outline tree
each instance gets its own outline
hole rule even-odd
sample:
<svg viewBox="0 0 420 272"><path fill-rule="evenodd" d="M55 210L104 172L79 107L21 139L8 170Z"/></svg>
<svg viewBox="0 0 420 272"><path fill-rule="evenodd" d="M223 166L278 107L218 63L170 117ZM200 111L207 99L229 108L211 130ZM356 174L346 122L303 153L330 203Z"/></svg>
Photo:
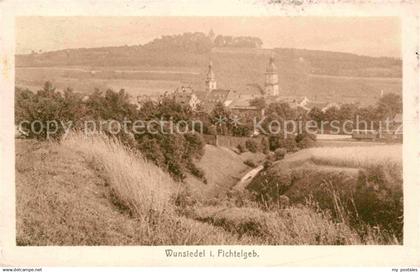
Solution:
<svg viewBox="0 0 420 272"><path fill-rule="evenodd" d="M319 128L321 123L325 118L325 116L323 112L317 107L313 107L309 112L308 115L310 119L316 121L318 125Z"/></svg>
<svg viewBox="0 0 420 272"><path fill-rule="evenodd" d="M227 135L229 131L230 125L229 121L230 119L230 113L228 109L220 102L218 102L215 106L210 114L211 124L215 125L217 133L223 135Z"/></svg>
<svg viewBox="0 0 420 272"><path fill-rule="evenodd" d="M337 107L333 106L334 107L329 107L329 108L325 110L324 115L324 120L326 120L330 122L334 121L339 119L339 111Z"/></svg>
<svg viewBox="0 0 420 272"><path fill-rule="evenodd" d="M387 118L393 118L397 113L401 113L402 111L402 100L401 96L393 93L389 93L380 98L376 105L377 107L377 111L378 117L382 119Z"/></svg>
<svg viewBox="0 0 420 272"><path fill-rule="evenodd" d="M354 104L342 104L337 114L338 114L338 118L340 121L353 120L354 118L354 116L357 110L357 106Z"/></svg>
<svg viewBox="0 0 420 272"><path fill-rule="evenodd" d="M246 139L245 146L250 152L255 153L258 151L258 143L253 139L248 139L247 141Z"/></svg>
<svg viewBox="0 0 420 272"><path fill-rule="evenodd" d="M375 129L375 125L374 123L377 119L377 108L374 108L376 107L369 105L371 106L362 107L357 110L356 115L356 120L359 124L356 124L356 129Z"/></svg>
<svg viewBox="0 0 420 272"><path fill-rule="evenodd" d="M297 116L297 112L294 108L293 110L288 103L280 102L273 102L275 103L270 103L268 107L266 112L269 114L275 113L277 116L283 120L295 120Z"/></svg>
<svg viewBox="0 0 420 272"><path fill-rule="evenodd" d="M147 103L143 104L139 111L144 121L154 121L156 126L163 125L163 126L172 124L178 127L180 121L187 126L190 125L191 127L180 128L180 131L187 131L187 133L182 133L175 130L171 131L165 127L161 127L153 131L147 131L135 135L137 146L145 157L151 160L161 167L165 168L175 179L180 181L184 179L187 171L202 178L204 177L202 172L195 165L193 160L198 159L203 155L204 149L204 142L200 135L196 133L192 133L192 122L195 115L188 106L184 106L175 102L175 100L169 97L165 97L158 103Z"/></svg>
<svg viewBox="0 0 420 272"><path fill-rule="evenodd" d="M86 102L88 112L94 119L111 120L123 121L125 119L134 119L137 114L136 110L136 106L130 102L130 98L123 88L118 92L113 91L112 89L108 89L104 94L98 89L96 89L93 94L89 96L88 100Z"/></svg>
<svg viewBox="0 0 420 272"><path fill-rule="evenodd" d="M58 139L63 135L66 126L74 128L74 123L83 117L84 112L81 97L74 94L72 90L68 89L64 92L64 96L59 92L55 88L50 82L46 82L43 88L35 93L35 94L28 90L16 89L15 98L15 122L22 125L21 127L25 132L29 138L35 138L41 140L49 138Z"/></svg>

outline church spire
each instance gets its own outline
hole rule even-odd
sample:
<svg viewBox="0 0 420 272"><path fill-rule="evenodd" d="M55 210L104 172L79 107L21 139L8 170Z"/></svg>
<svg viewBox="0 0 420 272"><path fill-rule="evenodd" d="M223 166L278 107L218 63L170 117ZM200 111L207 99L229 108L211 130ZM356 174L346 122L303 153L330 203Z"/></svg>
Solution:
<svg viewBox="0 0 420 272"><path fill-rule="evenodd" d="M215 89L216 89L216 82L215 75L213 71L213 68L212 61L210 61L208 66L208 70L206 79L205 84L206 82L206 91L211 91Z"/></svg>
<svg viewBox="0 0 420 272"><path fill-rule="evenodd" d="M213 70L213 66L212 61L210 61L208 67L207 79L210 80L214 80L215 78L215 76Z"/></svg>
<svg viewBox="0 0 420 272"><path fill-rule="evenodd" d="M275 61L273 53L270 57L269 62L266 69L265 78L265 94L271 96L275 96L279 95L278 76L278 70L275 64Z"/></svg>
<svg viewBox="0 0 420 272"><path fill-rule="evenodd" d="M273 54L272 53L269 59L269 63L266 70L266 73L277 73L278 70L276 65L275 64L275 59Z"/></svg>

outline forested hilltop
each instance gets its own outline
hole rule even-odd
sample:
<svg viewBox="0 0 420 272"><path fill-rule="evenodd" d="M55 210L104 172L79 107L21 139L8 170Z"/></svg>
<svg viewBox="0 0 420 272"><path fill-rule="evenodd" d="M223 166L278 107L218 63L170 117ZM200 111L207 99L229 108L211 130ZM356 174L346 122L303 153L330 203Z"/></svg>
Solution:
<svg viewBox="0 0 420 272"><path fill-rule="evenodd" d="M243 36L238 37L209 34L197 32L163 36L155 39L148 43L130 46L126 45L111 47L87 48L68 49L48 52L33 52L29 54L16 56L16 67L35 66L73 66L77 65L104 66L176 66L180 67L197 66L205 66L212 54L234 54L239 57L243 56L264 55L275 53L279 61L289 62L298 58L305 60L310 65L312 73L334 75L355 75L354 70L360 69L364 71L364 76L376 76L401 77L401 60L393 58L360 56L354 54L324 51L297 49L278 48L270 50L262 49L263 42L259 38Z"/></svg>

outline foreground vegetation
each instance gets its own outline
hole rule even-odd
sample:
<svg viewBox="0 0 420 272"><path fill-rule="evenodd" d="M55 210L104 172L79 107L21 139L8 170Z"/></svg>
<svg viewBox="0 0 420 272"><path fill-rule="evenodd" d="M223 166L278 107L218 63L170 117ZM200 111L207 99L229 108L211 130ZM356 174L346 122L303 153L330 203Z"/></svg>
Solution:
<svg viewBox="0 0 420 272"><path fill-rule="evenodd" d="M372 232L376 232L376 239L382 240L386 243L403 240L403 185L401 145L381 145L381 146L313 148L305 150L284 160L277 161L266 165L265 169L258 174L248 187L257 201L274 205L286 198L292 205L305 204L309 198L317 204L320 209L329 211L334 219L349 226L357 232L363 240L369 239Z"/></svg>
<svg viewBox="0 0 420 272"><path fill-rule="evenodd" d="M18 142L17 151L17 245L156 245L171 244L182 245L205 244L378 244L399 243L395 240L384 240L380 233L373 228L367 228L366 233L363 237L344 221L337 220L328 210L324 210L315 202L309 199L301 205L291 205L287 202L261 203L253 201L251 196L242 192L231 192L224 198L205 200L192 197L183 183L175 183L169 174L144 159L136 150L130 149L117 140L101 135L89 137L73 133L60 143L46 143L23 140Z"/></svg>

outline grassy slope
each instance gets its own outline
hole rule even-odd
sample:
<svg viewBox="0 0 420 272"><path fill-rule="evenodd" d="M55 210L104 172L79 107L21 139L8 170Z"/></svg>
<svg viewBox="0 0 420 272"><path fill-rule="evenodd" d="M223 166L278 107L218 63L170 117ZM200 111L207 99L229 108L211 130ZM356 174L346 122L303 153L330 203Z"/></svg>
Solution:
<svg viewBox="0 0 420 272"><path fill-rule="evenodd" d="M122 148L119 144L95 139L89 141L76 137L62 143L61 145L18 140L16 145L17 245L157 245L172 244L177 245L206 244L361 244L359 237L346 226L334 223L327 215L316 212L309 207L300 208L292 207L277 211L266 211L245 202L238 206L234 202L220 199L209 206L203 201L193 204L181 199L181 204L175 205L179 190L172 191L174 199L167 199L166 194L154 193L150 190L157 186L165 192L164 183L158 186L154 176L161 175L165 183L165 173L158 174L159 169L149 165L130 151ZM128 189L141 184L139 188L154 195L156 199L140 197L139 192ZM137 170L144 168L146 164L147 170L142 174ZM138 174L138 179L133 179L132 172ZM131 173L127 173L127 166L132 168ZM144 179L151 172L152 177ZM158 205L166 202L167 206Z"/></svg>
<svg viewBox="0 0 420 272"><path fill-rule="evenodd" d="M129 244L135 242L134 234L136 230L136 220L130 218L109 201L111 197L105 181L97 175L94 170L88 167L83 157L71 150L62 147L52 146L45 143L42 144L30 141L18 141L16 145L16 185L17 207L17 245L71 245L114 244L118 243Z"/></svg>
<svg viewBox="0 0 420 272"><path fill-rule="evenodd" d="M16 144L16 153L17 237L17 245L147 245L170 244L231 244L244 243L246 237L240 240L235 235L213 226L183 217L178 217L171 214L163 215L138 215L121 205L121 198L117 198L112 192L112 188L107 180L107 173L95 171L98 166L95 161L89 160L82 153L68 147L30 141L18 140Z"/></svg>

